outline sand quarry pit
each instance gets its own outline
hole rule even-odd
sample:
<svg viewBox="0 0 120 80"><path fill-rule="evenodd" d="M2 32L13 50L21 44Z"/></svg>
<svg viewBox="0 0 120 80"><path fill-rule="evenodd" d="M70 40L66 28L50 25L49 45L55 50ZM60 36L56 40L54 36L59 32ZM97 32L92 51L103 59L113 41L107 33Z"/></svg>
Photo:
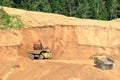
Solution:
<svg viewBox="0 0 120 80"><path fill-rule="evenodd" d="M120 56L120 25L119 18L116 22L115 20L111 21L92 20L88 19L82 19L71 17L67 17L62 15L47 13L40 12L28 11L17 9L12 8L4 7L4 9L8 14L13 15L15 14L20 16L25 25L24 28L7 30L1 30L0 33L0 56L1 54L0 63L0 80L120 80L120 64L119 60ZM33 43L37 41L39 38L42 42L44 47L49 47L53 54L53 58L49 60L32 60L28 58L28 56L27 51L32 50ZM96 55L104 54L111 57L115 60L115 62L113 70L102 70L95 67L93 61L92 56L98 54Z"/></svg>

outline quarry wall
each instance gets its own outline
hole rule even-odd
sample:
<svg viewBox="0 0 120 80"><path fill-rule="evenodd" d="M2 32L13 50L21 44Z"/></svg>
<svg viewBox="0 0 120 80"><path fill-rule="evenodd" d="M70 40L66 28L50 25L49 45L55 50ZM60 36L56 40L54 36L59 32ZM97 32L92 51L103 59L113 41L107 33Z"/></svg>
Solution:
<svg viewBox="0 0 120 80"><path fill-rule="evenodd" d="M84 58L88 58L92 55L96 54L97 53L115 54L119 54L120 35L120 31L119 29L111 28L106 28L98 26L79 26L61 25L57 25L53 26L47 25L47 26L26 28L16 29L1 31L0 34L0 48L3 48L4 46L4 50L1 49L1 53L9 47L13 47L12 49L6 50L10 53L18 53L18 54L23 56L27 56L27 51L32 50L33 43L37 41L39 39L43 42L43 46L45 47L49 47L49 49L53 52L54 56L53 55L54 59L75 59ZM17 47L17 51L11 52L16 48L12 46L16 46Z"/></svg>

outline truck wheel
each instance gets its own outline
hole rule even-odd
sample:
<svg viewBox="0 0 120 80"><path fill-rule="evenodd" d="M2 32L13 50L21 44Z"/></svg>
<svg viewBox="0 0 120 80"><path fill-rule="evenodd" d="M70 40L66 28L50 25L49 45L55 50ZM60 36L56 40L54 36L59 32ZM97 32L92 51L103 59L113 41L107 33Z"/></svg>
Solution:
<svg viewBox="0 0 120 80"><path fill-rule="evenodd" d="M35 57L33 54L29 54L29 57L30 59L34 59Z"/></svg>
<svg viewBox="0 0 120 80"><path fill-rule="evenodd" d="M114 65L108 65L107 69L112 70L113 66Z"/></svg>
<svg viewBox="0 0 120 80"><path fill-rule="evenodd" d="M44 57L42 54L39 56L39 60L40 58L41 60L45 58Z"/></svg>
<svg viewBox="0 0 120 80"><path fill-rule="evenodd" d="M100 68L100 63L96 63L96 67Z"/></svg>
<svg viewBox="0 0 120 80"><path fill-rule="evenodd" d="M106 65L102 64L100 64L100 68L104 70L106 69Z"/></svg>

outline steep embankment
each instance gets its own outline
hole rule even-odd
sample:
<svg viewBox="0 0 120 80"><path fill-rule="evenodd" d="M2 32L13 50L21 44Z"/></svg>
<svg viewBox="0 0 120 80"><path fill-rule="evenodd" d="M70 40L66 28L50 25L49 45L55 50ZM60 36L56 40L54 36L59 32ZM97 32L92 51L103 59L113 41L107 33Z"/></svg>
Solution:
<svg viewBox="0 0 120 80"><path fill-rule="evenodd" d="M25 56L23 57L27 56L27 51L32 50L33 42L35 42L39 39L43 42L43 46L45 47L49 47L50 49L53 53L53 59L76 59L83 58L81 59L87 58L87 59L91 56L97 53L100 53L113 54L118 56L119 54L119 41L120 39L119 29L110 28L112 29L99 27L90 26L86 26L60 25L56 25L52 26L45 26L41 27L25 28L18 29L3 31L1 31L0 36L1 34L0 43L1 48L0 49L2 54L6 56L4 53L8 53L8 55L7 56L12 57L14 52L17 57L17 53L20 55ZM116 33L116 35L112 34L115 33Z"/></svg>

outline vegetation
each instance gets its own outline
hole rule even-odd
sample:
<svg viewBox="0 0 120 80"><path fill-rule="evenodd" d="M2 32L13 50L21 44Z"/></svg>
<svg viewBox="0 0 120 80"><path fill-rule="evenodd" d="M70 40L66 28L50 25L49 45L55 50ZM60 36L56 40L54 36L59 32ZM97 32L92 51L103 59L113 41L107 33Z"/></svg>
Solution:
<svg viewBox="0 0 120 80"><path fill-rule="evenodd" d="M22 27L24 24L22 22L18 17L19 16L11 16L6 13L3 9L2 7L0 10L0 29L5 29L18 28Z"/></svg>
<svg viewBox="0 0 120 80"><path fill-rule="evenodd" d="M11 7L24 9L28 10L41 11L45 12L54 13L62 14L64 15L77 17L82 18L99 19L106 20L110 20L115 18L119 18L120 16L120 0L1 0L0 3L0 5L4 6L8 6Z"/></svg>

